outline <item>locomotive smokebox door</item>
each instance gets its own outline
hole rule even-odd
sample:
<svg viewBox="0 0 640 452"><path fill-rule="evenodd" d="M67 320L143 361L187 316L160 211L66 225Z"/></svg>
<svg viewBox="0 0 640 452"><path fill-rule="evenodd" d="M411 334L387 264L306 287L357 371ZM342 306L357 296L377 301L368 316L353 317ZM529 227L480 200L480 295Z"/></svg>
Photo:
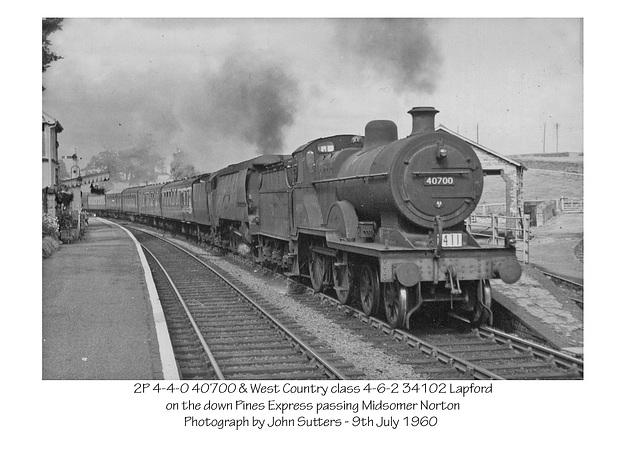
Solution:
<svg viewBox="0 0 640 452"><path fill-rule="evenodd" d="M450 227L461 222L472 213L480 199L483 182L483 176L479 159L469 145L463 141L442 132L427 133L411 136L398 154L391 168L391 188L397 207L404 216L418 226L431 228L435 227L435 216L441 216L444 227Z"/></svg>

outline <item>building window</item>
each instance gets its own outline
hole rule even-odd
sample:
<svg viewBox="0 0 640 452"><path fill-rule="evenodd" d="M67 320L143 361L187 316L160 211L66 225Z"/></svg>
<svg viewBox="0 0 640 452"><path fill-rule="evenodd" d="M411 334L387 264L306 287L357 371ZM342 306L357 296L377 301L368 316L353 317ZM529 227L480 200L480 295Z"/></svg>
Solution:
<svg viewBox="0 0 640 452"><path fill-rule="evenodd" d="M51 151L51 153L50 158L56 161L58 160L57 149L58 145L57 138L55 127L51 127L50 130L50 140L49 144Z"/></svg>

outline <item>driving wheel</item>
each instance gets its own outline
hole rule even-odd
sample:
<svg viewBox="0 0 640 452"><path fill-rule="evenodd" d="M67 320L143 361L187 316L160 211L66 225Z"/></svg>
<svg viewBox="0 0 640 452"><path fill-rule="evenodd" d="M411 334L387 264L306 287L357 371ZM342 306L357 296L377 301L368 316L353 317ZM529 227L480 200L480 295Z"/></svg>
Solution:
<svg viewBox="0 0 640 452"><path fill-rule="evenodd" d="M315 292L318 293L322 291L324 284L325 277L326 265L325 257L314 252L313 252L311 257L310 268L310 273L312 286Z"/></svg>
<svg viewBox="0 0 640 452"><path fill-rule="evenodd" d="M384 284L384 304L386 317L389 324L393 329L404 327L407 310L407 290L405 287L401 287L397 281Z"/></svg>
<svg viewBox="0 0 640 452"><path fill-rule="evenodd" d="M380 306L380 286L378 272L376 268L370 264L366 264L361 267L359 275L359 282L361 306L365 315L370 316L377 314Z"/></svg>

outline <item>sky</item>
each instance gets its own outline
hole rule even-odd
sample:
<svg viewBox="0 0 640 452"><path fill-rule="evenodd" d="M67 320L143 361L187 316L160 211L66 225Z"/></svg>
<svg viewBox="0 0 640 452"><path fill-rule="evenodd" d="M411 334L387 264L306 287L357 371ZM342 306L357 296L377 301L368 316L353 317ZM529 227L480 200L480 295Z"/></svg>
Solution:
<svg viewBox="0 0 640 452"><path fill-rule="evenodd" d="M43 74L42 110L60 121L65 129L59 137L61 155L78 154L84 167L93 156L106 149L115 150L128 149L150 137L168 165L175 150L185 151L199 172L208 172L263 153L288 154L311 139L342 133L363 134L367 121L386 118L397 123L400 138L410 134L411 118L406 112L415 106L433 106L440 111L435 121L503 155L583 151L583 85L582 22L578 19L313 19L91 19L67 18L61 30L50 35L52 50L62 57Z"/></svg>

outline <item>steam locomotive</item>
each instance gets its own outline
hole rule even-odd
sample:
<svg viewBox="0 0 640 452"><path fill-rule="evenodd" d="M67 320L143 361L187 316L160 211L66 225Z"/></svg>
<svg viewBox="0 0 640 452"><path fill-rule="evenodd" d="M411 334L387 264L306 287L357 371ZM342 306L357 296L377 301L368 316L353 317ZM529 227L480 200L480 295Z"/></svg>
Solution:
<svg viewBox="0 0 640 452"><path fill-rule="evenodd" d="M412 315L422 308L435 318L450 310L466 315L474 324L491 323L491 279L498 278L511 285L520 278L521 268L516 258L513 237L505 237L505 245L480 245L465 228L465 220L477 206L483 190L483 172L479 159L468 143L433 126L437 110L431 107L417 107L409 110L413 120L412 133L401 140L393 121L377 120L367 123L364 135L337 135L313 140L298 148L290 155L265 155L227 167L217 172L169 183L126 188L123 192L88 196L87 210L122 217L164 228L175 229L204 241L250 256L258 263L280 269L289 275L309 280L315 292L333 292L342 304L359 303L367 316L384 316L392 328L409 327Z"/></svg>

